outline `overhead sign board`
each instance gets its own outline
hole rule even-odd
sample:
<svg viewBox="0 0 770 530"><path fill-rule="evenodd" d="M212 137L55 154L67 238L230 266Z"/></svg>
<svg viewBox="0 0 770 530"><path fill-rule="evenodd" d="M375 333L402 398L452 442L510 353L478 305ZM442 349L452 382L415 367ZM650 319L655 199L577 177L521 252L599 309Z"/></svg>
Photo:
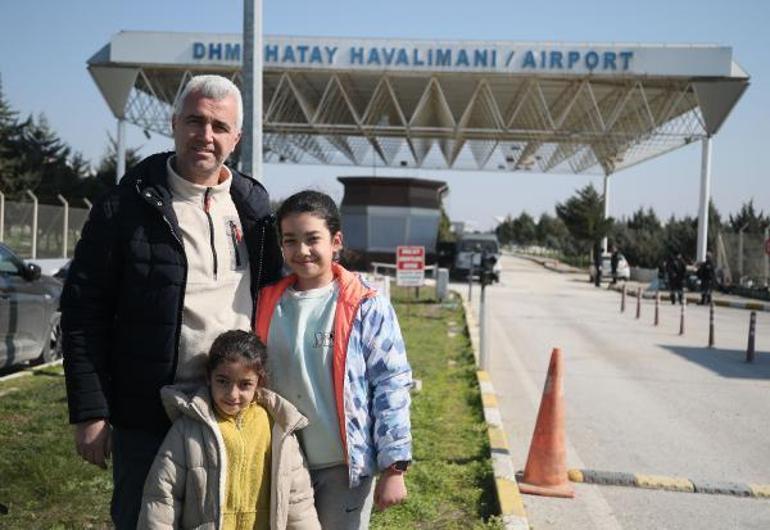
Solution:
<svg viewBox="0 0 770 530"><path fill-rule="evenodd" d="M396 278L398 286L419 287L424 284L425 272L425 246L398 246L396 254Z"/></svg>
<svg viewBox="0 0 770 530"><path fill-rule="evenodd" d="M730 76L732 72L732 48L723 46L703 45L667 45L559 43L555 42L527 43L504 41L453 41L418 39L390 39L278 36L265 35L264 39L263 58L265 68L312 70L342 70L464 72L511 74L593 75L614 76L641 75L713 76ZM114 36L110 43L109 62L113 63L218 66L240 66L243 58L241 34L134 32L124 31Z"/></svg>

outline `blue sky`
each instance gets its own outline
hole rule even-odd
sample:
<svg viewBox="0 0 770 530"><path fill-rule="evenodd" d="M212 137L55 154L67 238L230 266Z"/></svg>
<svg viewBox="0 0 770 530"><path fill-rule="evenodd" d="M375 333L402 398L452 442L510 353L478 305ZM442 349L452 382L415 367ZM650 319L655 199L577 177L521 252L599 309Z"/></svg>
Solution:
<svg viewBox="0 0 770 530"><path fill-rule="evenodd" d="M554 0L547 2L507 0L446 1L288 0L263 0L265 34L370 37L472 39L532 41L655 43L711 43L734 47L734 59L752 76L750 87L713 142L712 195L722 214L734 212L751 197L757 207L770 213L770 181L766 156L770 132L770 36L765 24L770 20L770 2L755 0L714 1L680 0L634 2ZM191 31L237 33L242 29L242 0L123 0L30 0L23 2L4 0L0 6L0 75L6 97L21 114L43 113L62 138L95 163L106 150L108 132L114 132L116 123L86 70L85 61L121 30ZM493 216L518 215L523 209L537 217L590 181L601 190L601 177L512 173L442 172L426 170L396 175L446 180L451 188L446 207L453 220L473 221L481 229L493 226ZM700 173L700 145L694 144L612 176L611 215L626 216L641 206L654 208L662 217L697 214ZM335 177L345 175L371 175L371 168L266 165L264 183L277 199L307 186L325 190L339 200L343 192ZM140 130L128 125L129 146L142 146L143 155L171 146L171 141L154 136L149 143Z"/></svg>

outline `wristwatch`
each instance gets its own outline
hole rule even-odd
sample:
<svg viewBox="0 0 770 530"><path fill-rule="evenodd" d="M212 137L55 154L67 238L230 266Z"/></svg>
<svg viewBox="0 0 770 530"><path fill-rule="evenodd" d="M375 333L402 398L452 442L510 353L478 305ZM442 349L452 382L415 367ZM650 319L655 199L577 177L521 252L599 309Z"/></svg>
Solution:
<svg viewBox="0 0 770 530"><path fill-rule="evenodd" d="M393 463L386 469L397 474L402 474L406 472L411 462L410 460L401 460Z"/></svg>

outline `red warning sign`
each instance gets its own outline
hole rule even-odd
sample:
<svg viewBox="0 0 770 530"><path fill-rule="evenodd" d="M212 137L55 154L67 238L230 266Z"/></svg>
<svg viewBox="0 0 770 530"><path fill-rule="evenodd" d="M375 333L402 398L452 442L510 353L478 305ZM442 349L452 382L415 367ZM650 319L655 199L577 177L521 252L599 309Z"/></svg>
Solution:
<svg viewBox="0 0 770 530"><path fill-rule="evenodd" d="M398 246L396 255L397 277L397 285L419 287L424 284L425 256L425 246Z"/></svg>

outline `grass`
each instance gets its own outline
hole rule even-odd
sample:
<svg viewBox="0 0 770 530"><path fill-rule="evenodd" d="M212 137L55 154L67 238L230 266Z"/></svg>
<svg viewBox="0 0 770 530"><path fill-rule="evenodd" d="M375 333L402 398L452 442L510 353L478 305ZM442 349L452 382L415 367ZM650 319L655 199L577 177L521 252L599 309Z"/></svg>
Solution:
<svg viewBox="0 0 770 530"><path fill-rule="evenodd" d="M0 502L7 510L8 514L2 515L3 510L0 506L0 528L18 529L27 528L109 528L109 494L112 486L111 473L86 464L75 454L71 427L68 423L63 372L61 368L38 371L35 375L11 380L0 384L0 393L11 391L0 398Z"/></svg>
<svg viewBox="0 0 770 530"><path fill-rule="evenodd" d="M409 498L405 504L373 515L371 527L375 529L463 529L502 528L495 496L488 444L469 340L463 332L462 307L456 303L442 305L434 303L432 290L423 289L419 300L414 300L414 290L393 288L393 298L404 334L415 377L422 380L423 390L412 397L412 425L414 444L414 462L406 476ZM111 473L86 464L75 453L72 438L72 428L68 425L64 382L61 367L36 372L33 376L19 378L0 383L0 529L28 529L109 528L109 500L111 492ZM450 321L458 333L449 337Z"/></svg>
<svg viewBox="0 0 770 530"><path fill-rule="evenodd" d="M473 357L468 337L463 331L464 320L460 303L439 305L432 301L433 290L421 289L421 299L415 300L415 290L393 288L392 295L404 335L415 378L422 380L423 390L414 395L411 407L414 462L406 476L409 498L406 504L373 515L372 529L401 529L406 528L443 529L502 528L494 488L486 427L483 420L480 392L476 381ZM450 322L454 322L456 334L449 336Z"/></svg>

